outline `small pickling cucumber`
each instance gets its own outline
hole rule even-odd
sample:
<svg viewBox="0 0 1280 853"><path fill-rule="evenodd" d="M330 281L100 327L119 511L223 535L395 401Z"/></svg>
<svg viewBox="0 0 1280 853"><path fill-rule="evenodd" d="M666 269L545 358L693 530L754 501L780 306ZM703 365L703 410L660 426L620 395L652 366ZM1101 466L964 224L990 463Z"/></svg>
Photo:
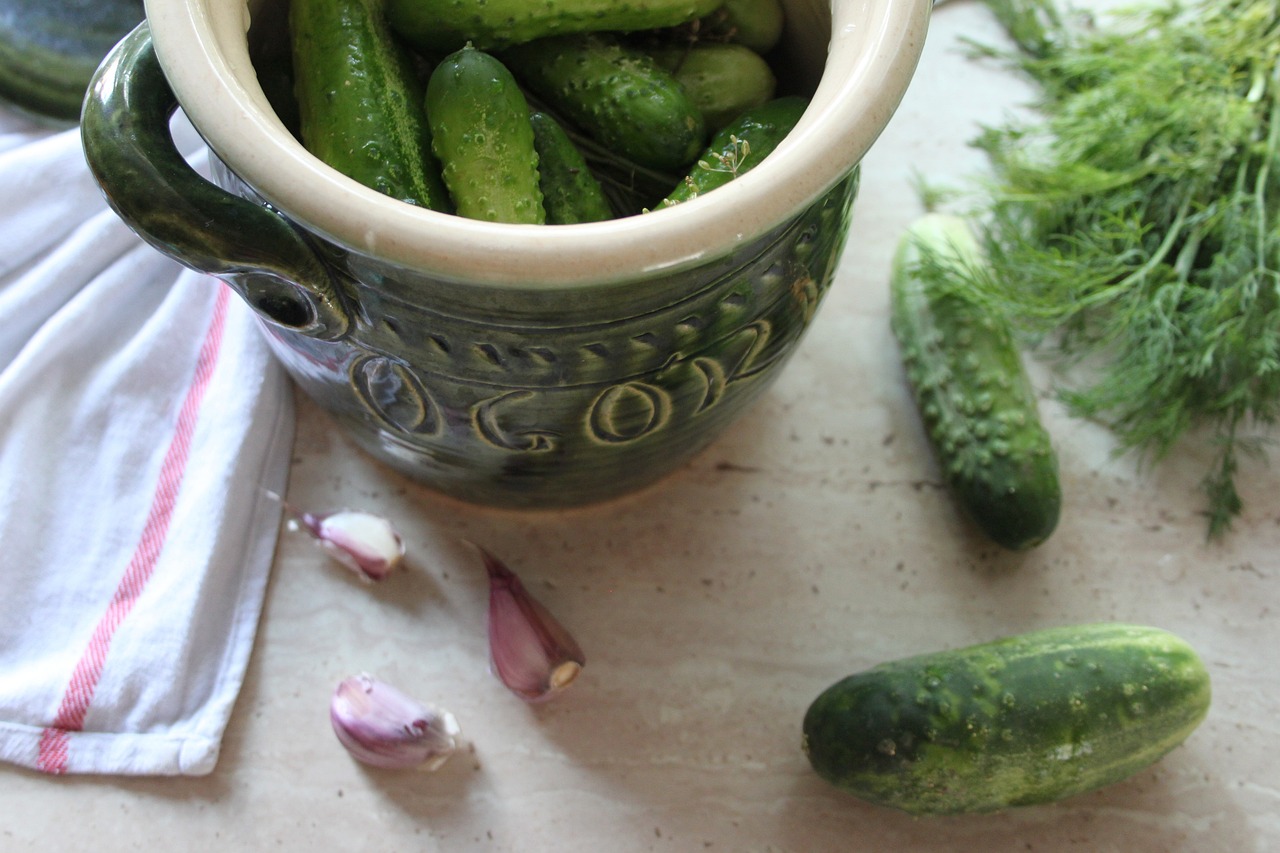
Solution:
<svg viewBox="0 0 1280 853"><path fill-rule="evenodd" d="M614 215L601 185L590 169L583 155L563 128L555 119L543 112L535 111L530 116L535 149L538 155L538 168L547 224L569 224L607 220Z"/></svg>
<svg viewBox="0 0 1280 853"><path fill-rule="evenodd" d="M720 5L721 0L557 0L539 3L528 0L485 0L481 2L464 2L460 0L388 0L387 13L393 28L407 40L427 51L442 52L457 48L469 41L477 47L489 49L530 41L552 35L582 32L627 31L678 25L710 13Z"/></svg>
<svg viewBox="0 0 1280 853"><path fill-rule="evenodd" d="M709 39L722 39L746 46L761 54L767 53L775 47L779 41L785 25L785 13L781 0L723 0L720 6L699 21L699 36Z"/></svg>
<svg viewBox="0 0 1280 853"><path fill-rule="evenodd" d="M580 128L599 143L640 166L657 170L681 170L693 161L706 143L704 118L676 79L641 51L624 45L612 34L583 34L551 37L511 47L500 54L517 78L555 113Z"/></svg>
<svg viewBox="0 0 1280 853"><path fill-rule="evenodd" d="M424 102L431 130L434 151L442 166L442 175L458 215L493 222L540 224L545 222L533 130L530 123L528 103L509 70L493 56L468 45L444 58L430 74Z"/></svg>
<svg viewBox="0 0 1280 853"><path fill-rule="evenodd" d="M723 185L753 168L766 158L795 126L808 106L807 99L797 96L784 96L748 110L715 135L706 150L685 178L655 209L672 206L689 200Z"/></svg>
<svg viewBox="0 0 1280 853"><path fill-rule="evenodd" d="M423 112L422 89L406 49L395 40L386 24L380 0L292 0L289 16L299 131L304 146L316 157L351 178L386 195L432 209L449 210L448 197L431 150L430 132Z"/></svg>
<svg viewBox="0 0 1280 853"><path fill-rule="evenodd" d="M1050 802L1115 783L1149 766L1184 741L1207 715L1211 693L1209 676L1198 654L1181 638L1158 628L1119 624L1092 624L1047 629L960 649L926 654L885 663L834 683L812 702L803 720L803 748L818 775L861 799L918 815L973 813Z"/></svg>
<svg viewBox="0 0 1280 853"><path fill-rule="evenodd" d="M738 44L705 42L689 46L652 47L646 51L662 67L671 72L688 93L703 116L709 131L714 132L724 127L748 109L763 104L774 97L778 81L770 65L754 50Z"/></svg>
<svg viewBox="0 0 1280 853"><path fill-rule="evenodd" d="M1060 516L1061 496L1057 458L1039 415L1035 397L1010 328L1000 315L980 304L965 285L985 269L986 258L966 222L958 216L931 212L913 223L901 240L894 258L890 289L891 328L898 341L909 384L944 477L956 501L993 541L1014 551L1041 544L1055 529Z"/></svg>

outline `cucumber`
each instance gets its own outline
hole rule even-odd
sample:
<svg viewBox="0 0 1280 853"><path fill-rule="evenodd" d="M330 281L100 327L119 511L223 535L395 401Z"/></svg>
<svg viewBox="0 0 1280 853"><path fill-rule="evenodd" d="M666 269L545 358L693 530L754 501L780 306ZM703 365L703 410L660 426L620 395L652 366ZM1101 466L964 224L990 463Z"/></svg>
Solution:
<svg viewBox="0 0 1280 853"><path fill-rule="evenodd" d="M405 48L395 40L385 22L380 0L292 0L289 19L300 137L305 147L322 161L364 185L407 202L447 212L449 199L430 148L430 134L423 111L421 86Z"/></svg>
<svg viewBox="0 0 1280 853"><path fill-rule="evenodd" d="M426 51L442 52L455 49L469 41L481 49L492 49L534 40L552 35L586 32L627 31L678 25L708 14L720 5L720 0L558 0L537 4L528 0L485 0L481 2L463 2L459 0L388 0L387 14L393 28L408 41Z"/></svg>
<svg viewBox="0 0 1280 853"><path fill-rule="evenodd" d="M768 156L794 127L808 106L807 99L797 96L785 96L746 111L733 122L718 132L695 166L684 179L655 209L672 206L689 200L723 185L756 166Z"/></svg>
<svg viewBox="0 0 1280 853"><path fill-rule="evenodd" d="M530 114L534 145L538 155L538 169L546 217L548 224L568 224L598 221L612 218L613 212L601 185L589 168L583 155L559 123L546 113L536 111Z"/></svg>
<svg viewBox="0 0 1280 853"><path fill-rule="evenodd" d="M949 489L959 505L993 541L1014 551L1033 547L1048 538L1058 523L1062 501L1057 458L1039 416L1035 398L1008 323L969 296L963 283L966 276L981 275L986 258L963 218L934 212L917 219L902 238L892 264L890 325L900 345L907 379Z"/></svg>
<svg viewBox="0 0 1280 853"><path fill-rule="evenodd" d="M111 48L145 18L143 0L0 0L0 101L7 102L53 125L75 124L79 119L87 88L95 71Z"/></svg>
<svg viewBox="0 0 1280 853"><path fill-rule="evenodd" d="M919 815L985 812L1050 802L1117 782L1152 764L1182 742L1207 715L1211 694L1209 675L1195 651L1179 637L1157 628L1120 624L1092 624L1048 629L956 650L916 656L886 663L836 682L814 699L803 720L803 748L817 774L841 789L870 802Z"/></svg>
<svg viewBox="0 0 1280 853"><path fill-rule="evenodd" d="M510 48L499 55L519 80L556 113L626 159L648 169L681 171L696 158L706 142L705 122L689 96L673 76L641 51L626 46L609 33L550 37Z"/></svg>
<svg viewBox="0 0 1280 853"><path fill-rule="evenodd" d="M698 32L701 38L722 39L748 47L760 54L765 54L772 50L780 40L785 24L785 12L780 0L724 0L718 8L700 20Z"/></svg>
<svg viewBox="0 0 1280 853"><path fill-rule="evenodd" d="M699 43L691 46L675 46L651 48L646 51L658 65L671 72L689 94L694 104L702 114L708 129L714 132L724 127L748 109L759 106L773 98L777 84L776 76L767 62L755 51L739 44L723 43Z"/></svg>
<svg viewBox="0 0 1280 853"><path fill-rule="evenodd" d="M468 45L444 58L432 72L427 85L425 105L432 134L433 148L442 165L442 176L459 216L495 222L541 224L546 221L539 181L538 161L527 101L509 70L496 57Z"/></svg>

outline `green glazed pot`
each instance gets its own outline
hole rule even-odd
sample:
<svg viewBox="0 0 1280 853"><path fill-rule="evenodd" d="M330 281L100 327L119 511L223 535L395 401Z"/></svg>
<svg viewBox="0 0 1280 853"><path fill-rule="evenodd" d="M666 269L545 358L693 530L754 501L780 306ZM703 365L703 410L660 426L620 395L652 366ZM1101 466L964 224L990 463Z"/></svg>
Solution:
<svg viewBox="0 0 1280 853"><path fill-rule="evenodd" d="M274 352L307 394L336 416L371 455L416 479L464 501L515 507L567 506L610 498L652 483L689 460L759 396L794 352L830 284L847 235L860 159L887 122L911 77L923 39L929 3L837 0L835 20L817 1L796 0L790 44L796 76L815 93L803 121L773 156L729 185L678 207L604 223L566 226L500 226L421 209L379 195L325 167L302 149L272 106L248 56L257 31L279 21L278 7L225 0L151 0L146 24L123 41L101 67L81 121L88 161L112 206L143 237L176 260L225 280L258 312ZM195 175L176 151L168 131L169 116L180 105L215 154L213 184ZM826 60L812 49L831 40ZM255 21L246 40L245 13Z"/></svg>

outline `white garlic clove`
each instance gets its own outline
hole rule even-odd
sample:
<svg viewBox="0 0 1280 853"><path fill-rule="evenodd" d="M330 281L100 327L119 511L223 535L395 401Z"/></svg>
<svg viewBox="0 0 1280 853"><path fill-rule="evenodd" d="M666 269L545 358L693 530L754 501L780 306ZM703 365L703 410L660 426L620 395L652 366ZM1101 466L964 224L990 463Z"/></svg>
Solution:
<svg viewBox="0 0 1280 853"><path fill-rule="evenodd" d="M370 513L353 510L343 510L327 514L297 513L294 517L317 541L329 555L364 579L370 581L381 581L400 565L406 551L404 541L388 519Z"/></svg>
<svg viewBox="0 0 1280 853"><path fill-rule="evenodd" d="M336 736L352 756L363 763L381 768L396 769L416 767L432 771L441 767L457 749L460 729L453 715L444 709L417 701L390 685L366 673L343 680L336 689L330 702L330 717Z"/></svg>

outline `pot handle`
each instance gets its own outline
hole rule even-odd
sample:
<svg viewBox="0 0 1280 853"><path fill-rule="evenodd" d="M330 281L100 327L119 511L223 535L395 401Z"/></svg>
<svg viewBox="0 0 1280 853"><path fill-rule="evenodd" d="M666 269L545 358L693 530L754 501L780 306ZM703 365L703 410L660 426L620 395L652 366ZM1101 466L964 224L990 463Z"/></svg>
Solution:
<svg viewBox="0 0 1280 853"><path fill-rule="evenodd" d="M233 195L203 178L185 160L173 141L168 124L178 104L156 57L148 27L145 21L115 46L96 71L85 100L81 118L81 131L87 162L109 205L145 241L183 265L226 281L259 315L276 325L328 341L343 337L351 325L350 314L332 275L302 235L284 217L264 205Z"/></svg>

